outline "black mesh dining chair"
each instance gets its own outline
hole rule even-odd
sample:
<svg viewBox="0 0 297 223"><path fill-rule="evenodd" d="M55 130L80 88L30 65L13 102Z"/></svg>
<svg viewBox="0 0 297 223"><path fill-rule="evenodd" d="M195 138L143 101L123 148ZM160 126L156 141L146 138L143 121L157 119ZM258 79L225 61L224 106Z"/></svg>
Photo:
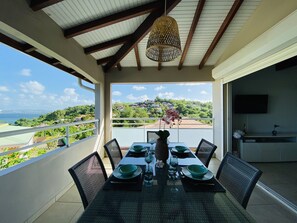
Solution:
<svg viewBox="0 0 297 223"><path fill-rule="evenodd" d="M250 197L253 190L256 184L262 173L262 171L256 168L245 161L235 156L230 153L227 153L224 158L219 167L216 177L227 189L240 204L245 208L246 208Z"/></svg>
<svg viewBox="0 0 297 223"><path fill-rule="evenodd" d="M115 138L111 140L104 145L105 150L108 156L112 166L113 171L123 157L122 154L120 147L116 139Z"/></svg>
<svg viewBox="0 0 297 223"><path fill-rule="evenodd" d="M68 170L72 177L76 185L80 195L84 208L86 208L89 204L95 197L98 192L106 180L107 178L106 170L98 153L94 152L83 159L73 166Z"/></svg>
<svg viewBox="0 0 297 223"><path fill-rule="evenodd" d="M195 154L201 161L207 168L208 166L210 161L214 153L217 148L217 146L210 142L202 138L196 150Z"/></svg>
<svg viewBox="0 0 297 223"><path fill-rule="evenodd" d="M155 141L156 143L156 141L159 137L156 133L159 131L147 131L147 142L149 143L153 141Z"/></svg>

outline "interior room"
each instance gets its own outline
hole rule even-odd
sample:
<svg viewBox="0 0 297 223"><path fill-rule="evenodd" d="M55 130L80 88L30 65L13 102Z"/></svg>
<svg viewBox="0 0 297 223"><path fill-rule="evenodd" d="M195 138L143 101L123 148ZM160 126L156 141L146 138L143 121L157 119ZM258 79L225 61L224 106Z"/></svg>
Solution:
<svg viewBox="0 0 297 223"><path fill-rule="evenodd" d="M297 95L296 56L290 59L271 66L254 73L250 75L239 79L232 82L232 96L233 100L232 127L233 132L240 130L245 133L244 137L240 139L233 138L233 151L238 154L243 159L251 163L263 171L263 175L260 180L264 184L291 202L295 205L297 204L297 188L289 185L296 185L297 181L296 174L293 170L296 169L297 163L297 101L296 99ZM266 110L247 109L246 111L236 111L236 102L238 95L252 95L258 97L265 94L268 100Z"/></svg>

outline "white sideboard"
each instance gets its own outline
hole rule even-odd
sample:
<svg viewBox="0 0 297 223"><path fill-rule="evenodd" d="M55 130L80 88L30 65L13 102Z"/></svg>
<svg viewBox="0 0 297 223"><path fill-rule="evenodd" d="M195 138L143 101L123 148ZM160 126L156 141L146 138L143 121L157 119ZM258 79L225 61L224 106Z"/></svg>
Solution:
<svg viewBox="0 0 297 223"><path fill-rule="evenodd" d="M268 136L263 135L261 136L252 135L246 136L240 140L240 157L244 160L250 162L280 162L297 161L297 135L290 135Z"/></svg>

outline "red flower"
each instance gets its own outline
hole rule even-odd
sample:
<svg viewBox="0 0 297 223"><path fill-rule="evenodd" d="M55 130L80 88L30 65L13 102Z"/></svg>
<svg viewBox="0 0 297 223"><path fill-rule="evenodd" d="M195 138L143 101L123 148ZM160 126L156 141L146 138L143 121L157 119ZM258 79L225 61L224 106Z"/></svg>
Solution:
<svg viewBox="0 0 297 223"><path fill-rule="evenodd" d="M166 122L165 123L170 125L170 129L171 128L173 124L176 119L179 121L180 121L181 117L180 118L179 112L173 109L168 109L167 111L166 109L166 114L162 119L162 121Z"/></svg>

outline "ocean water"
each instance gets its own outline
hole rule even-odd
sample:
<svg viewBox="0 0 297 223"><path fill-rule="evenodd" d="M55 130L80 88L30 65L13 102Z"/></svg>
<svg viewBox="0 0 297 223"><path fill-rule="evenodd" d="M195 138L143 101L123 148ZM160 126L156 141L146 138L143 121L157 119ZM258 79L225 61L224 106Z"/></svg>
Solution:
<svg viewBox="0 0 297 223"><path fill-rule="evenodd" d="M0 123L5 123L14 124L15 121L19 119L24 118L30 119L37 118L41 115L39 114L25 114L17 113L5 114L1 114L0 112Z"/></svg>

